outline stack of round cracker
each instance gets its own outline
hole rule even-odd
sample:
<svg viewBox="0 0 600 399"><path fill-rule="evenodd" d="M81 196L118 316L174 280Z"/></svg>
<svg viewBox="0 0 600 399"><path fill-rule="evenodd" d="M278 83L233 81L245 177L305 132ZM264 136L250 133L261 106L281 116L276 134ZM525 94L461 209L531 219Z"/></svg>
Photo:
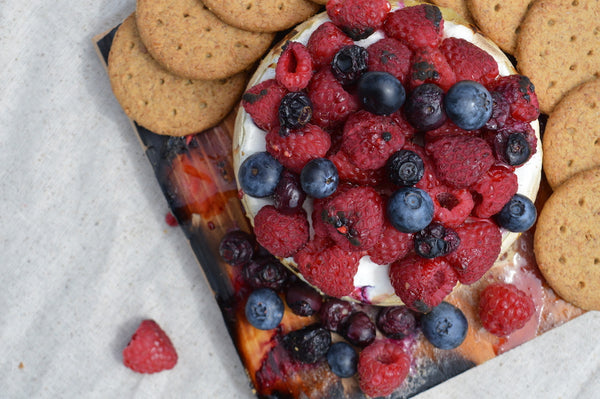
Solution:
<svg viewBox="0 0 600 399"><path fill-rule="evenodd" d="M109 77L114 94L127 115L138 124L155 133L163 135L180 136L198 133L216 125L236 106L246 86L250 70L270 47L277 31L288 29L317 12L321 7L316 0L292 0L285 2L274 0L253 0L234 2L203 0L137 0L136 9L119 27L114 37L108 61Z"/></svg>

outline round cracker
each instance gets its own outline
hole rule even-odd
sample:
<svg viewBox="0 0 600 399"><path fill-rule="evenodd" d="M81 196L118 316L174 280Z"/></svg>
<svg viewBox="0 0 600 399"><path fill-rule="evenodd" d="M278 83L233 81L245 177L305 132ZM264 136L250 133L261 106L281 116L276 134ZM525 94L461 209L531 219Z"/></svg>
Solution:
<svg viewBox="0 0 600 399"><path fill-rule="evenodd" d="M228 1L218 0L203 0L206 6L224 21L229 24L245 30L259 32L274 32L284 30L290 28L303 21L317 12L322 7L318 4L309 0L232 0Z"/></svg>
<svg viewBox="0 0 600 399"><path fill-rule="evenodd" d="M180 76L192 79L212 80L228 77L250 67L268 49L274 38L274 34L270 33L249 32L224 23L198 0L137 0L136 11L136 21L141 39L152 56L167 69Z"/></svg>
<svg viewBox="0 0 600 399"><path fill-rule="evenodd" d="M600 165L600 79L594 79L577 87L566 95L556 106L548 120L543 138L543 146L544 150L543 165L547 179L551 187L555 189L573 175L584 170Z"/></svg>
<svg viewBox="0 0 600 399"><path fill-rule="evenodd" d="M473 24L473 19L468 6L467 0L431 0L431 4L432 3L438 6L454 10L455 12L467 22Z"/></svg>
<svg viewBox="0 0 600 399"><path fill-rule="evenodd" d="M136 26L135 17L133 13L121 24L116 33L109 53L108 70L111 86L115 96L128 116L142 126L157 134L181 136L199 132L214 126L230 112L239 99L247 81L247 73L240 73L230 78L210 81L192 80L179 77L166 70L151 57L141 41Z"/></svg>
<svg viewBox="0 0 600 399"><path fill-rule="evenodd" d="M600 0L538 0L531 6L522 23L517 40L517 48L515 54L520 72L529 77L534 84L542 112L549 114L565 93L582 83L596 76L600 76Z"/></svg>
<svg viewBox="0 0 600 399"><path fill-rule="evenodd" d="M517 42L517 34L521 23L527 11L533 2L533 0L467 0L469 10L474 20L484 34L494 41L501 49L510 54L514 54Z"/></svg>
<svg viewBox="0 0 600 399"><path fill-rule="evenodd" d="M557 189L549 198L540 212L534 238L534 251L539 268L548 283L557 294L567 301L586 310L600 310L600 166L574 175Z"/></svg>

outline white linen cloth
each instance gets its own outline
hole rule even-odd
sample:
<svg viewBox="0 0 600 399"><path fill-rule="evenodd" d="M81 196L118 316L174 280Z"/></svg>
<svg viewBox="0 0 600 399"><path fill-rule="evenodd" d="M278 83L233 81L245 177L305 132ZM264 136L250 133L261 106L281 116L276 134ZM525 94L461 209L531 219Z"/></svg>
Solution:
<svg viewBox="0 0 600 399"><path fill-rule="evenodd" d="M92 37L117 25L135 9L135 0L85 0L66 2L0 0L0 243L0 398L253 398L246 375L227 331L214 297L181 230L166 225L167 204L137 138L110 89L108 78L92 44ZM600 393L600 317L593 311L560 328L422 394L418 398L592 398ZM123 366L120 353L141 319L153 318L167 331L179 352L179 362L173 370L153 375L136 374Z"/></svg>

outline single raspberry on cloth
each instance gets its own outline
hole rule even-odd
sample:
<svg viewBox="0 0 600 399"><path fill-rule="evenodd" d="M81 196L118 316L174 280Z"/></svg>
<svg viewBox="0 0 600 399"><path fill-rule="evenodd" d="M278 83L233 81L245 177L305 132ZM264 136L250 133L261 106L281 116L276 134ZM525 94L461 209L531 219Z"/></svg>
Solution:
<svg viewBox="0 0 600 399"><path fill-rule="evenodd" d="M277 82L290 91L298 91L306 88L312 76L313 68L311 55L305 45L299 42L290 41L283 45L283 50L277 62L275 74Z"/></svg>
<svg viewBox="0 0 600 399"><path fill-rule="evenodd" d="M309 283L321 290L324 294L338 298L349 295L354 291L354 276L357 272L360 259L362 255L361 252L351 251L345 250L336 245L329 237L316 236L294 255L294 260L298 266L298 270Z"/></svg>
<svg viewBox="0 0 600 399"><path fill-rule="evenodd" d="M528 77L522 75L514 74L513 75L503 76L492 82L487 87L490 93L497 92L510 104L510 114L514 119L525 122L531 122L539 117L539 104L534 86Z"/></svg>
<svg viewBox="0 0 600 399"><path fill-rule="evenodd" d="M409 373L411 360L409 355L405 351L401 342L390 339L377 340L363 349L359 355L359 359L357 369L358 373L359 385L363 392L370 397L388 396L401 385Z"/></svg>
<svg viewBox="0 0 600 399"><path fill-rule="evenodd" d="M482 177L496 161L491 148L485 140L479 137L465 136L445 136L426 144L426 150L433 160L437 177L444 182L449 185L456 188L467 188Z"/></svg>
<svg viewBox="0 0 600 399"><path fill-rule="evenodd" d="M288 91L274 79L268 79L252 87L243 94L241 100L241 104L246 112L250 115L254 123L261 129L267 131L279 127L279 117L278 110L280 102Z"/></svg>
<svg viewBox="0 0 600 399"><path fill-rule="evenodd" d="M313 107L312 122L325 129L337 127L342 125L351 113L357 111L360 107L357 98L346 91L340 83L336 79L328 65L323 67L315 73L308 86L307 91Z"/></svg>
<svg viewBox="0 0 600 399"><path fill-rule="evenodd" d="M495 223L488 219L470 218L462 225L455 229L460 239L460 244L457 250L447 255L446 258L456 273L459 281L463 284L472 284L478 281L493 265L500 253L502 241L502 235L499 228Z"/></svg>
<svg viewBox="0 0 600 399"><path fill-rule="evenodd" d="M374 246L367 251L372 261L378 264L384 265L392 263L407 256L414 247L414 243L412 234L401 232L395 228L386 220L384 223L384 227L380 239L376 242Z"/></svg>
<svg viewBox="0 0 600 399"><path fill-rule="evenodd" d="M428 4L422 4L414 6L402 8L388 14L384 22L383 27L384 31L388 37L392 37L404 42L413 49L426 47L433 48L437 48L442 40L444 25L444 21L440 9L436 6Z"/></svg>
<svg viewBox="0 0 600 399"><path fill-rule="evenodd" d="M331 145L330 135L326 132L316 125L308 123L303 128L295 130L284 136L279 133L279 129L273 129L268 132L266 136L266 150L285 167L296 173L300 173L305 164L312 159L317 158L324 157L327 153Z"/></svg>
<svg viewBox="0 0 600 399"><path fill-rule="evenodd" d="M325 204L322 211L321 217L327 226L328 235L343 249L353 251L364 251L369 249L379 240L384 224L384 203L379 193L374 189L368 186L359 186L336 192Z"/></svg>
<svg viewBox="0 0 600 399"><path fill-rule="evenodd" d="M147 319L142 321L126 347L123 351L123 361L126 366L134 371L141 373L154 373L166 370L171 369L176 365L178 358L176 351L170 339L167 335L155 321Z"/></svg>
<svg viewBox="0 0 600 399"><path fill-rule="evenodd" d="M470 187L476 194L474 196L475 200L474 215L481 218L489 218L501 211L504 206L512 197L517 192L518 186L518 179L512 168L501 164L493 165L475 184Z"/></svg>
<svg viewBox="0 0 600 399"><path fill-rule="evenodd" d="M397 124L393 118L389 116L376 115L366 111L362 110L349 116L344 126L343 130L342 149L354 164L363 169L377 169L383 167L390 155L402 148L405 142L406 132L401 126Z"/></svg>
<svg viewBox="0 0 600 399"><path fill-rule="evenodd" d="M414 50L411 60L411 65L408 78L407 85L409 89L413 89L424 83L433 83L437 85L445 91L448 91L453 84L457 82L456 75L443 54L438 48L432 48L422 47Z"/></svg>
<svg viewBox="0 0 600 399"><path fill-rule="evenodd" d="M306 46L312 58L314 70L326 65L330 65L336 53L342 48L354 44L353 40L349 37L338 27L334 23L327 21L321 25L313 32L309 38Z"/></svg>
<svg viewBox="0 0 600 399"><path fill-rule="evenodd" d="M491 83L498 76L499 72L497 63L491 55L474 44L462 38L449 37L444 39L440 46L440 50L444 55L456 76L456 81L467 80L476 81L484 85Z"/></svg>
<svg viewBox="0 0 600 399"><path fill-rule="evenodd" d="M434 307L440 304L447 295L452 291L458 280L455 272L448 262L442 257L430 259L421 257L415 253L391 264L389 272L390 281L397 296L404 302L406 306L415 311L423 313L427 313Z"/></svg>
<svg viewBox="0 0 600 399"><path fill-rule="evenodd" d="M521 329L531 318L535 312L535 308L534 303L530 296L512 284L502 283L493 283L484 288L480 295L479 308L479 317L484 328L493 334L501 337L506 336L517 330Z"/></svg>
<svg viewBox="0 0 600 399"><path fill-rule="evenodd" d="M309 239L309 224L304 210L289 214L280 212L272 205L266 205L259 210L254 219L254 231L258 243L260 244L272 254L281 257L288 257L293 255L306 244Z"/></svg>
<svg viewBox="0 0 600 399"><path fill-rule="evenodd" d="M389 37L385 37L367 47L368 57L368 67L369 71L378 71L387 72L393 75L404 85L406 84L408 75L410 71L410 60L412 56L412 52L409 47L400 41Z"/></svg>
<svg viewBox="0 0 600 399"><path fill-rule="evenodd" d="M372 0L368 1L360 0L329 0L326 5L326 10L327 14L334 24L341 28L350 37L355 40L365 39L382 26L383 22L391 8L390 3L386 0Z"/></svg>

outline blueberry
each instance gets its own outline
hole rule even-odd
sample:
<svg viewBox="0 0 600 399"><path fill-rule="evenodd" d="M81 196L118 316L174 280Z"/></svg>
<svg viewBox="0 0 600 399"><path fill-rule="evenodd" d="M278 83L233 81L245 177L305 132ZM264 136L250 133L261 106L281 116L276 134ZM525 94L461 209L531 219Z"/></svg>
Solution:
<svg viewBox="0 0 600 399"><path fill-rule="evenodd" d="M357 371L358 355L355 349L348 343L341 341L331 345L327 354L327 361L333 373L342 378L348 378L353 376Z"/></svg>
<svg viewBox="0 0 600 399"><path fill-rule="evenodd" d="M360 347L366 347L376 339L376 328L375 324L365 312L359 311L358 312L352 313L343 326L343 336L351 343Z"/></svg>
<svg viewBox="0 0 600 399"><path fill-rule="evenodd" d="M402 305L403 306L396 306L382 307L378 313L376 319L376 324L379 330L387 337L394 339L402 339L413 334L416 330L416 319L413 312L406 306Z"/></svg>
<svg viewBox="0 0 600 399"><path fill-rule="evenodd" d="M449 89L444 98L444 104L447 116L453 122L459 127L466 130L475 130L484 126L492 115L493 103L492 97L488 90L481 84L473 81L465 80L456 83Z"/></svg>
<svg viewBox="0 0 600 399"><path fill-rule="evenodd" d="M525 163L529 159L531 152L530 146L524 134L520 132L514 132L509 135L506 142L505 153L505 157L509 164L513 166L519 166Z"/></svg>
<svg viewBox="0 0 600 399"><path fill-rule="evenodd" d="M367 63L368 57L368 53L365 48L357 45L349 45L343 47L335 54L331 64L331 69L333 74L342 85L348 85L356 83L362 74L366 72L368 67Z"/></svg>
<svg viewBox="0 0 600 399"><path fill-rule="evenodd" d="M269 330L278 326L282 319L284 312L284 306L283 302L276 292L268 288L262 288L254 291L249 295L245 308L245 314L249 323L256 328L262 330Z"/></svg>
<svg viewBox="0 0 600 399"><path fill-rule="evenodd" d="M299 91L287 93L281 100L278 110L280 125L280 134L285 136L285 135L289 134L289 129L298 129L306 125L312 118L312 104L310 99L306 93Z"/></svg>
<svg viewBox="0 0 600 399"><path fill-rule="evenodd" d="M315 158L308 162L301 171L300 180L302 188L306 194L315 198L324 198L329 196L336 191L339 181L338 171L333 162L326 158Z"/></svg>
<svg viewBox="0 0 600 399"><path fill-rule="evenodd" d="M426 83L418 86L410 93L406 100L404 107L404 114L408 122L418 131L427 131L435 129L441 126L446 120L446 115L443 102L444 94L443 90L438 86L432 83Z"/></svg>
<svg viewBox="0 0 600 399"><path fill-rule="evenodd" d="M434 209L433 202L428 193L421 189L413 187L403 187L393 193L388 202L387 207L387 215L390 222L397 230L406 233L415 233L425 228L432 221Z"/></svg>
<svg viewBox="0 0 600 399"><path fill-rule="evenodd" d="M322 303L322 297L317 291L302 281L298 281L287 288L285 295L286 302L292 311L294 313L301 316L310 316L320 311Z"/></svg>
<svg viewBox="0 0 600 399"><path fill-rule="evenodd" d="M312 324L297 330L292 331L283 337L283 344L293 358L304 363L315 363L325 357L331 345L331 335L329 331L317 324Z"/></svg>
<svg viewBox="0 0 600 399"><path fill-rule="evenodd" d="M422 331L424 335L433 346L442 349L453 349L459 346L464 340L466 336L468 327L468 322L462 311L458 308L447 302L443 302L433 308L430 312L423 315L420 320Z"/></svg>
<svg viewBox="0 0 600 399"><path fill-rule="evenodd" d="M238 174L239 183L243 191L250 196L260 198L269 196L273 194L278 183L283 169L283 166L267 152L258 152L251 155L242 162Z"/></svg>
<svg viewBox="0 0 600 399"><path fill-rule="evenodd" d="M524 232L533 226L537 218L537 211L532 201L527 197L521 194L515 194L495 217L498 224L502 227L513 232Z"/></svg>
<svg viewBox="0 0 600 399"><path fill-rule="evenodd" d="M273 195L273 204L278 210L284 213L293 213L298 211L302 206L306 197L305 193L301 188L299 176L285 169L284 169Z"/></svg>
<svg viewBox="0 0 600 399"><path fill-rule="evenodd" d="M276 258L269 254L267 255L257 256L243 266L242 274L247 283L254 289L263 288L268 288L279 291L287 284L290 274L287 268Z"/></svg>
<svg viewBox="0 0 600 399"><path fill-rule="evenodd" d="M348 302L337 298L329 297L322 305L319 314L322 325L328 330L336 332L340 332L345 322L353 311L353 306Z"/></svg>
<svg viewBox="0 0 600 399"><path fill-rule="evenodd" d="M400 81L388 72L371 71L363 74L358 81L357 88L359 99L364 109L374 114L381 115L388 115L394 113L404 104L406 97L406 92Z"/></svg>
<svg viewBox="0 0 600 399"><path fill-rule="evenodd" d="M393 183L400 186L409 186L414 185L420 181L424 174L424 165L423 161L419 155L412 151L403 149L391 155L386 164L386 168L388 176Z"/></svg>
<svg viewBox="0 0 600 399"><path fill-rule="evenodd" d="M427 258L433 258L446 255L451 252L457 249L460 243L460 239L456 231L437 222L433 222L424 229L414 235L414 239L415 251L421 256Z"/></svg>

